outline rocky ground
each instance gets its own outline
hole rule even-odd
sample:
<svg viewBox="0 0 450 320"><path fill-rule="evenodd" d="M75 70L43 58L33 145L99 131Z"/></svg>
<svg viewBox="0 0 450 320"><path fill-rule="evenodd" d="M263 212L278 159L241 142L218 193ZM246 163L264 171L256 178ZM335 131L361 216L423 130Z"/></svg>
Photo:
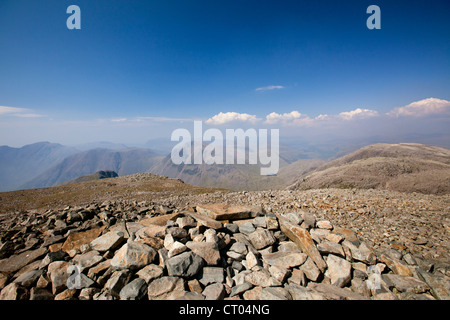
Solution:
<svg viewBox="0 0 450 320"><path fill-rule="evenodd" d="M23 209L19 212L4 211L0 216L0 299L215 299L450 299L448 242L450 197L365 190L326 189L303 191L283 191L183 193L179 194L155 193L147 200L104 199L66 207Z"/></svg>

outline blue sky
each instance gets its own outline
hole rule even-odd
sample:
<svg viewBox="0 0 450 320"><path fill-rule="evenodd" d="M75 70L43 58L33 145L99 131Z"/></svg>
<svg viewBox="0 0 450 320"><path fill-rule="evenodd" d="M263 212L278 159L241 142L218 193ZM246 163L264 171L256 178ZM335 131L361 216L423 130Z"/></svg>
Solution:
<svg viewBox="0 0 450 320"><path fill-rule="evenodd" d="M208 120L221 113L247 114L267 122L267 116L273 113L280 115L278 125L291 118L291 112L298 111L301 119L314 119L323 114L338 121L340 113L358 110L368 117L389 113L396 108L406 107L415 102L435 98L440 107L434 113L448 115L450 95L450 1L322 1L204 1L192 0L122 1L48 0L42 1L0 0L0 144L19 145L45 140L70 144L102 140L126 143L140 143L153 138L170 137L170 131L191 119ZM76 3L81 9L81 30L66 29L67 7ZM376 3L381 9L381 30L368 30L366 7ZM229 119L243 120L240 116ZM217 125L224 123L209 121Z"/></svg>

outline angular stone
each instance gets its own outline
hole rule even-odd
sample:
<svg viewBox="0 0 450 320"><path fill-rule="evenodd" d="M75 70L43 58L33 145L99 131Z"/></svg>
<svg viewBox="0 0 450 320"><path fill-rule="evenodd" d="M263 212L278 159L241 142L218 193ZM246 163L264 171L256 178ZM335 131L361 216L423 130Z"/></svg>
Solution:
<svg viewBox="0 0 450 320"><path fill-rule="evenodd" d="M395 287L398 291L403 292L422 293L428 291L430 288L426 283L414 277L402 275L388 274L381 275L383 279L387 283L391 283L393 287Z"/></svg>
<svg viewBox="0 0 450 320"><path fill-rule="evenodd" d="M273 214L268 214L265 216L266 220L266 225L268 230L275 230L279 229L279 224L277 219L275 215Z"/></svg>
<svg viewBox="0 0 450 320"><path fill-rule="evenodd" d="M325 300L325 297L319 292L313 289L302 286L299 285L294 283L290 283L290 284L286 286L286 288L290 294L292 298L292 300Z"/></svg>
<svg viewBox="0 0 450 320"><path fill-rule="evenodd" d="M180 228L189 228L196 227L197 224L193 218L189 216L187 216L183 217L177 218L176 222Z"/></svg>
<svg viewBox="0 0 450 320"><path fill-rule="evenodd" d="M245 292L244 292L243 296L244 300L260 300L261 290L262 292L262 287L255 287L253 288Z"/></svg>
<svg viewBox="0 0 450 320"><path fill-rule="evenodd" d="M321 229L325 229L332 230L333 228L333 227L330 222L331 221L325 220L320 220L322 221L317 221L316 223L316 227Z"/></svg>
<svg viewBox="0 0 450 320"><path fill-rule="evenodd" d="M187 249L186 245L185 245L180 242L176 241L177 242L174 242L170 249L168 253L168 257L170 258L183 252L187 250Z"/></svg>
<svg viewBox="0 0 450 320"><path fill-rule="evenodd" d="M204 259L208 266L209 265L213 265L213 266L218 264L220 260L220 251L219 251L217 243L209 242L196 242L190 241L186 243L186 245L189 249L197 255Z"/></svg>
<svg viewBox="0 0 450 320"><path fill-rule="evenodd" d="M154 249L147 245L141 243L130 241L117 250L111 262L111 266L115 268L134 269L138 269L143 267L151 263L154 259L157 253Z"/></svg>
<svg viewBox="0 0 450 320"><path fill-rule="evenodd" d="M140 270L136 273L139 277L143 279L148 283L157 278L163 275L163 268L160 266L154 264L150 264Z"/></svg>
<svg viewBox="0 0 450 320"><path fill-rule="evenodd" d="M166 228L166 226L152 225L149 226L144 228L140 230L135 234L141 236L142 238L143 234L149 237L157 237L161 238L164 237Z"/></svg>
<svg viewBox="0 0 450 320"><path fill-rule="evenodd" d="M341 288L330 284L322 283L312 283L312 282L308 284L308 288L315 290L324 296L326 300L367 300L369 299L361 295L350 290L351 289Z"/></svg>
<svg viewBox="0 0 450 320"><path fill-rule="evenodd" d="M272 286L280 286L281 282L272 277L271 276L266 270L262 270L260 271L255 271L250 273L245 276L245 281L250 283L254 285L255 286L267 287Z"/></svg>
<svg viewBox="0 0 450 320"><path fill-rule="evenodd" d="M104 288L108 290L110 294L114 295L113 296L118 298L121 290L128 283L130 276L130 274L126 271L115 271L108 280L105 285Z"/></svg>
<svg viewBox="0 0 450 320"><path fill-rule="evenodd" d="M57 261L50 263L47 269L47 273L52 283L52 291L54 295L55 295L64 290L67 289L67 281L70 275L68 268L73 264L63 261Z"/></svg>
<svg viewBox="0 0 450 320"><path fill-rule="evenodd" d="M81 300L92 300L95 294L97 294L100 290L97 288L85 288L80 291L78 299Z"/></svg>
<svg viewBox="0 0 450 320"><path fill-rule="evenodd" d="M239 232L244 234L249 235L252 233L256 230L252 222L248 221L239 226Z"/></svg>
<svg viewBox="0 0 450 320"><path fill-rule="evenodd" d="M354 260L363 262L367 264L372 265L376 263L376 256L372 249L368 247L366 243L362 242L358 247L353 243L347 240L342 241L342 246L344 247L344 251L346 247L350 250L351 256Z"/></svg>
<svg viewBox="0 0 450 320"><path fill-rule="evenodd" d="M233 287L232 288L232 292L231 290L230 297L231 297L242 294L243 293L252 288L253 288L253 286L252 284L247 282L243 282L242 284L237 285Z"/></svg>
<svg viewBox="0 0 450 320"><path fill-rule="evenodd" d="M261 290L260 299L263 300L292 300L291 296L287 290L281 287L266 287Z"/></svg>
<svg viewBox="0 0 450 320"><path fill-rule="evenodd" d="M292 283L302 286L305 286L306 284L306 279L305 274L302 270L298 269L293 269L291 276L287 280L289 284Z"/></svg>
<svg viewBox="0 0 450 320"><path fill-rule="evenodd" d="M58 301L69 300L76 300L75 297L74 297L77 291L76 289L67 289L62 292L58 294L54 297L54 300L60 300Z"/></svg>
<svg viewBox="0 0 450 320"><path fill-rule="evenodd" d="M104 259L103 258L97 251L90 251L86 253L78 255L73 258L73 263L79 267L80 268L80 272L85 272L83 271L94 266Z"/></svg>
<svg viewBox="0 0 450 320"><path fill-rule="evenodd" d="M277 280L278 282L283 283L286 279L290 273L290 271L286 268L281 266L275 265L269 267L269 272L273 278Z"/></svg>
<svg viewBox="0 0 450 320"><path fill-rule="evenodd" d="M61 249L67 253L72 250L79 250L81 246L85 244L89 245L93 240L99 237L102 232L105 228L105 226L99 228L93 229L86 231L74 233L70 234L64 243Z"/></svg>
<svg viewBox="0 0 450 320"><path fill-rule="evenodd" d="M317 243L319 243L325 240L326 238L330 233L330 231L326 229L312 228L309 231L310 234L313 240Z"/></svg>
<svg viewBox="0 0 450 320"><path fill-rule="evenodd" d="M132 281L123 287L120 291L119 296L121 300L139 300L143 298L146 293L147 295L147 288L148 288L147 284L145 280L141 278L137 278Z"/></svg>
<svg viewBox="0 0 450 320"><path fill-rule="evenodd" d="M351 263L344 259L338 257L334 255L328 255L327 261L326 261L328 268L326 272L325 271L325 276L330 277L331 284L339 287L343 287L350 282L351 278Z"/></svg>
<svg viewBox="0 0 450 320"><path fill-rule="evenodd" d="M223 284L221 283L214 283L207 286L206 286L202 293L205 297L205 300L222 300L225 296L226 292Z"/></svg>
<svg viewBox="0 0 450 320"><path fill-rule="evenodd" d="M38 248L40 249L26 251L22 253L17 255L13 255L6 259L0 260L0 272L9 273L15 272L21 269L32 262L46 254L48 250L44 247Z"/></svg>
<svg viewBox="0 0 450 320"><path fill-rule="evenodd" d="M265 216L259 216L254 218L252 224L256 227L266 228L267 227L266 218Z"/></svg>
<svg viewBox="0 0 450 320"><path fill-rule="evenodd" d="M270 231L267 230L262 228L257 228L255 232L250 233L248 237L253 246L258 250L262 249L270 245L274 244L276 240Z"/></svg>
<svg viewBox="0 0 450 320"><path fill-rule="evenodd" d="M412 276L412 274L411 270L406 263L403 262L390 257L385 254L381 254L380 260L388 266L388 268L398 275L411 276Z"/></svg>
<svg viewBox="0 0 450 320"><path fill-rule="evenodd" d="M27 296L27 294L26 289L19 285L19 284L12 282L14 283L11 283L1 290L0 295L0 300L25 300Z"/></svg>
<svg viewBox="0 0 450 320"><path fill-rule="evenodd" d="M99 263L95 266L90 268L88 272L88 277L94 279L96 279L99 275L110 267L111 260L110 259Z"/></svg>
<svg viewBox="0 0 450 320"><path fill-rule="evenodd" d="M252 252L248 252L245 259L247 264L246 267L250 270L256 266L260 265L259 260L256 255Z"/></svg>
<svg viewBox="0 0 450 320"><path fill-rule="evenodd" d="M279 252L263 254L262 257L265 262L270 265L276 265L287 268L299 266L305 262L308 257L306 254L299 252L287 252L277 251Z"/></svg>
<svg viewBox="0 0 450 320"><path fill-rule="evenodd" d="M247 247L246 246L243 242L237 241L229 248L229 251L233 251L237 253L243 254L244 255L248 253Z"/></svg>
<svg viewBox="0 0 450 320"><path fill-rule="evenodd" d="M199 278L199 282L205 286L209 285L209 284L217 282L218 283L223 283L224 281L224 269L220 267L204 267L202 270L202 275L200 279Z"/></svg>
<svg viewBox="0 0 450 320"><path fill-rule="evenodd" d="M140 224L147 227L154 225L161 226L166 226L166 225L169 220L175 221L177 217L178 218L180 214L178 213L174 213L170 214L167 214L154 217L150 218L143 219L138 222Z"/></svg>
<svg viewBox="0 0 450 320"><path fill-rule="evenodd" d="M339 256L345 258L345 254L343 249L342 246L336 243L327 241L326 241L319 243L317 246L317 248L321 254L326 255L331 254Z"/></svg>
<svg viewBox="0 0 450 320"><path fill-rule="evenodd" d="M282 217L288 219L292 224L296 225L300 225L303 221L304 220L301 214L302 213L296 212L290 212L288 213L284 213L280 214Z"/></svg>
<svg viewBox="0 0 450 320"><path fill-rule="evenodd" d="M213 204L197 205L196 209L199 214L205 215L213 219L218 220L233 220L240 219L253 218L257 216L263 212L262 207L260 206L248 206L232 205L222 204Z"/></svg>
<svg viewBox="0 0 450 320"><path fill-rule="evenodd" d="M207 216L191 212L186 213L188 214L197 221L197 222L206 227L214 229L219 229L223 227L223 224L219 221L217 221Z"/></svg>
<svg viewBox="0 0 450 320"><path fill-rule="evenodd" d="M109 250L112 250L116 248L121 244L124 239L124 234L121 232L109 232L93 240L90 244L91 248L94 250L101 252L105 252Z"/></svg>
<svg viewBox="0 0 450 320"><path fill-rule="evenodd" d="M315 263L318 268L323 272L326 267L326 263L322 258L313 241L308 231L302 227L296 226L289 222L285 219L281 217L278 217L280 223L281 231L300 247L300 249L310 257Z"/></svg>
<svg viewBox="0 0 450 320"><path fill-rule="evenodd" d="M204 263L202 258L192 252L186 252L168 259L166 262L167 271L169 276L177 276L181 277L190 278L196 275L200 270L203 266Z"/></svg>
<svg viewBox="0 0 450 320"><path fill-rule="evenodd" d="M419 269L418 274L419 278L426 282L431 289L431 292L434 297L439 300L450 300L450 282L448 277L441 276L435 275L425 271Z"/></svg>
<svg viewBox="0 0 450 320"><path fill-rule="evenodd" d="M184 281L182 278L169 276L165 276L154 280L148 285L148 296L149 300L168 300L172 296L182 295L184 292Z"/></svg>
<svg viewBox="0 0 450 320"><path fill-rule="evenodd" d="M15 279L13 282L18 284L21 286L26 287L30 287L35 284L43 273L43 270L31 270L24 273Z"/></svg>
<svg viewBox="0 0 450 320"><path fill-rule="evenodd" d="M300 269L305 275L309 280L313 281L317 281L321 274L321 272L317 267L312 259L308 257L308 258L304 264L302 265L301 265Z"/></svg>
<svg viewBox="0 0 450 320"><path fill-rule="evenodd" d="M332 232L333 234L337 234L340 235L347 240L351 242L356 241L358 241L358 239L356 235L353 230L339 227L335 226Z"/></svg>
<svg viewBox="0 0 450 320"><path fill-rule="evenodd" d="M326 235L326 240L327 240L331 242L339 244L344 238L340 235L338 234L330 233Z"/></svg>

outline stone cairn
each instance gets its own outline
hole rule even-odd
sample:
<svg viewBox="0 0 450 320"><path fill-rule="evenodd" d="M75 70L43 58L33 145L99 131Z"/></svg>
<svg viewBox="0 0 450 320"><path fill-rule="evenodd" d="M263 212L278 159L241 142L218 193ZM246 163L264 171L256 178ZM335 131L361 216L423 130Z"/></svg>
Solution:
<svg viewBox="0 0 450 320"><path fill-rule="evenodd" d="M133 300L138 299L161 300L220 300L224 299L267 300L356 300L439 299L449 299L448 288L437 275L420 267L412 255L390 250L378 255L365 242L359 241L354 231L334 226L327 220L316 221L314 214L301 210L285 213L266 213L261 206L236 206L221 204L200 205L181 210L151 203L126 203L118 201L46 212L41 214L36 211L25 212L10 221L3 222L0 247L0 299L5 300Z"/></svg>

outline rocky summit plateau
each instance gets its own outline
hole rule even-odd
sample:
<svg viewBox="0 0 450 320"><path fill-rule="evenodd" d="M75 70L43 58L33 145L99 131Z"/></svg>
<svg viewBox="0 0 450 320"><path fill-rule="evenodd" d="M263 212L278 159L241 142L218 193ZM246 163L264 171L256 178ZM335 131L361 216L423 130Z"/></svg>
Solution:
<svg viewBox="0 0 450 320"><path fill-rule="evenodd" d="M178 180L147 174L90 181L58 187L0 194L4 205L0 206L0 300L321 300L446 300L450 298L449 220L450 197L446 195L428 195L380 190L337 189L234 192L215 188L203 189L187 185ZM93 191L82 200L74 195L74 188ZM122 189L121 197L117 197L115 187ZM15 209L11 208L12 198L16 199Z"/></svg>

